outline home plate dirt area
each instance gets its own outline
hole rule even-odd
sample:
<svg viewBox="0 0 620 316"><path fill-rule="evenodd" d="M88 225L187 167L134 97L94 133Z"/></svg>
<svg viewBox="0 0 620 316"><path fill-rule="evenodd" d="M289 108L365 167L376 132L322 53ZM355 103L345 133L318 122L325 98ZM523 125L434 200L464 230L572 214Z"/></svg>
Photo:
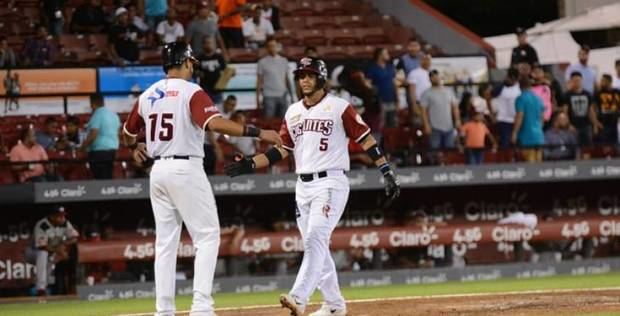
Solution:
<svg viewBox="0 0 620 316"><path fill-rule="evenodd" d="M348 303L348 316L399 316L422 315L576 315L596 313L613 314L617 312L620 316L620 289L607 290L602 288L597 290L565 290L543 291L531 291L519 293L457 295L449 295L429 297L363 300ZM217 311L218 316L239 316L243 315L262 316L289 316L288 311L280 307L270 306L264 307L237 309L222 309ZM318 309L318 305L312 305L307 308L306 315Z"/></svg>

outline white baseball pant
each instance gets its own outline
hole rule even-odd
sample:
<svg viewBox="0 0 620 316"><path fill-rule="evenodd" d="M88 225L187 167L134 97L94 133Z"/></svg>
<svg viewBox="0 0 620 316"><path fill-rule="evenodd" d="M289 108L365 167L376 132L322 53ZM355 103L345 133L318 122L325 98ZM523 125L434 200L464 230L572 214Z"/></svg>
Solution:
<svg viewBox="0 0 620 316"><path fill-rule="evenodd" d="M329 250L331 235L343 213L347 202L350 189L348 179L340 169L335 171L328 171L328 176L308 182L303 182L298 179L296 187L297 216L297 222L302 238L304 246L304 254L302 263L293 287L289 294L295 297L304 307L317 287L318 287L327 306L337 309L345 309L345 302L340 291L335 264Z"/></svg>
<svg viewBox="0 0 620 316"><path fill-rule="evenodd" d="M162 159L155 162L150 175L150 195L156 227L155 264L156 302L157 316L170 316L175 314L175 281L177 255L183 221L189 232L196 252L194 265L193 298L190 315L195 316L209 316L213 315L212 287L220 240L220 231L216 205L211 186L203 170L202 159L193 157L188 160L176 159Z"/></svg>

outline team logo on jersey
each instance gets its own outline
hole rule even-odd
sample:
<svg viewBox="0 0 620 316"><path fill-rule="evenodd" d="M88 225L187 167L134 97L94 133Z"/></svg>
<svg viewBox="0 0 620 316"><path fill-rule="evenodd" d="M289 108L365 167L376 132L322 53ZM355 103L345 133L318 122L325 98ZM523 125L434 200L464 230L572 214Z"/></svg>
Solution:
<svg viewBox="0 0 620 316"><path fill-rule="evenodd" d="M164 98L165 94L166 93L158 88L155 88L155 91L151 93L151 95L146 99L150 101L151 106L153 106L156 101L161 99Z"/></svg>
<svg viewBox="0 0 620 316"><path fill-rule="evenodd" d="M299 114L294 116L289 119L289 122L291 125L299 121L301 117L301 114Z"/></svg>
<svg viewBox="0 0 620 316"><path fill-rule="evenodd" d="M292 127L292 133L294 138L296 139L304 134L304 132L315 132L323 134L325 136L330 136L333 131L333 127L334 123L333 120L319 119L305 119L304 121Z"/></svg>

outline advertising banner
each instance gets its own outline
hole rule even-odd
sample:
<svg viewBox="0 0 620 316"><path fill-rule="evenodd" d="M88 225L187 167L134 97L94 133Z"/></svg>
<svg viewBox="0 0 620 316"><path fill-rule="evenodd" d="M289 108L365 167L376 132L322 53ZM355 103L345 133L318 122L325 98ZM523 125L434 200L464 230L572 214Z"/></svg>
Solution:
<svg viewBox="0 0 620 316"><path fill-rule="evenodd" d="M99 88L101 93L112 92L139 92L143 91L156 82L166 77L161 66L131 66L129 67L104 67L98 69Z"/></svg>
<svg viewBox="0 0 620 316"><path fill-rule="evenodd" d="M19 95L25 95L65 94L82 93L93 93L97 91L96 80L96 69L92 68L62 68L58 69L15 69L10 72L11 76L19 82ZM8 72L5 70L0 70L0 82L4 83ZM0 94L5 96L6 92L4 84L0 85Z"/></svg>

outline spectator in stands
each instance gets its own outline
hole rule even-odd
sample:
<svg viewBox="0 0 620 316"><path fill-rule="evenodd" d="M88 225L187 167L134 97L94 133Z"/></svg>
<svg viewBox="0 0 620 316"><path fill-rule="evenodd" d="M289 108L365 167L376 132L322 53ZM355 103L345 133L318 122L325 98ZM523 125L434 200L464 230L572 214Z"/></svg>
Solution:
<svg viewBox="0 0 620 316"><path fill-rule="evenodd" d="M421 96L420 102L425 133L430 136L430 145L432 149L446 149L455 147L455 128L460 129L461 124L460 119L460 115L456 98L451 90L443 86L438 70L431 70L429 74L432 85L432 87L426 90Z"/></svg>
<svg viewBox="0 0 620 316"><path fill-rule="evenodd" d="M65 21L65 17L63 16L65 7L65 0L44 0L46 1L41 1L41 5L43 16L42 16L48 28L49 33L55 36L60 36L63 32L63 26Z"/></svg>
<svg viewBox="0 0 620 316"><path fill-rule="evenodd" d="M36 29L37 31L36 36L28 39L25 41L23 53L22 55L24 59L23 61L25 66L48 66L52 64L57 51L57 47L52 37L48 35L47 29L43 25L39 25Z"/></svg>
<svg viewBox="0 0 620 316"><path fill-rule="evenodd" d="M3 81L4 86L6 93L5 103L5 107L4 112L5 114L10 111L13 111L13 104L15 104L15 111L19 111L19 97L21 89L21 85L19 81L19 75L17 72L13 72L9 69L6 73L6 75Z"/></svg>
<svg viewBox="0 0 620 316"><path fill-rule="evenodd" d="M514 67L521 63L525 63L531 65L539 62L538 56L536 50L528 43L527 38L527 33L524 28L518 27L515 33L517 37L518 46L514 47L512 51L511 60L511 66Z"/></svg>
<svg viewBox="0 0 620 316"><path fill-rule="evenodd" d="M421 59L424 56L421 52L421 47L419 43L416 38L410 38L407 47L407 52L402 55L398 60L397 69L403 70L405 77L409 78L408 77L411 72L412 71L420 66Z"/></svg>
<svg viewBox="0 0 620 316"><path fill-rule="evenodd" d="M516 109L515 102L517 98L521 93L521 92L518 82L518 71L511 67L508 71L507 77L496 95L495 103L497 107L496 117L497 125L497 129L499 133L499 143L500 147L509 147L511 143L511 137L513 129L514 119L516 114L515 109Z"/></svg>
<svg viewBox="0 0 620 316"><path fill-rule="evenodd" d="M304 56L309 57L315 58L319 58L318 52L316 47L314 46L306 46L304 50Z"/></svg>
<svg viewBox="0 0 620 316"><path fill-rule="evenodd" d="M545 141L544 160L572 160L576 158L577 148L578 143L575 131L571 128L567 113L562 112L556 112L553 117L552 126L546 131L544 137Z"/></svg>
<svg viewBox="0 0 620 316"><path fill-rule="evenodd" d="M145 12L146 22L149 27L149 29L154 30L159 23L166 19L166 13L168 10L168 0L146 0L144 2L145 8L144 6ZM174 1L171 1L171 7L174 7Z"/></svg>
<svg viewBox="0 0 620 316"><path fill-rule="evenodd" d="M253 49L257 49L259 47L263 47L265 42L267 38L275 33L274 29L270 21L262 17L262 9L259 5L257 8L252 11L252 17L246 20L243 24L243 34L246 42L246 46Z"/></svg>
<svg viewBox="0 0 620 316"><path fill-rule="evenodd" d="M144 20L141 14L139 14L137 8L136 4L130 3L126 8L128 11L128 18L131 24L132 24L137 28L143 33L145 33L149 31L149 27L148 25Z"/></svg>
<svg viewBox="0 0 620 316"><path fill-rule="evenodd" d="M204 1L198 4L198 13L194 19L189 24L186 32L187 38L195 54L200 56L203 52L204 42L205 38L213 38L217 40L217 43L222 51L222 54L225 58L227 55L226 48L218 29L218 17L216 13L212 11L208 2ZM216 46L214 44L214 51Z"/></svg>
<svg viewBox="0 0 620 316"><path fill-rule="evenodd" d="M288 60L279 54L278 44L275 38L269 38L266 43L267 55L259 60L257 64L257 77L256 98L257 106L263 109L264 118L283 117L289 104L287 99L287 95L291 95L291 100L294 99L293 94L290 84L289 75ZM259 102L262 97L262 103Z"/></svg>
<svg viewBox="0 0 620 316"><path fill-rule="evenodd" d="M8 44L6 37L0 35L0 69L11 68L16 67L17 63L17 59L15 54L12 48Z"/></svg>
<svg viewBox="0 0 620 316"><path fill-rule="evenodd" d="M464 139L466 154L466 163L470 165L478 165L483 163L485 143L485 139L489 139L492 144L494 152L497 147L497 145L493 136L484 122L484 112L478 111L472 107L472 116L471 120L464 124L461 128L461 134Z"/></svg>
<svg viewBox="0 0 620 316"><path fill-rule="evenodd" d="M620 116L620 90L613 89L612 84L612 76L604 73L600 81L600 89L596 94L595 98L597 107L598 119L602 125L602 128L599 133L598 142L605 144L618 144L618 119Z"/></svg>
<svg viewBox="0 0 620 316"><path fill-rule="evenodd" d="M382 126L390 128L397 127L398 123L397 111L399 107L399 101L397 95L397 88L395 68L391 62L391 59L387 48L380 47L375 49L373 56L373 63L366 69L366 75L371 81L376 88L381 101L381 108L383 119Z"/></svg>
<svg viewBox="0 0 620 316"><path fill-rule="evenodd" d="M183 41L185 34L183 25L177 21L177 14L175 9L168 9L166 16L166 20L162 21L157 25L156 32L159 37L160 43L165 44L179 41Z"/></svg>
<svg viewBox="0 0 620 316"><path fill-rule="evenodd" d="M115 11L116 23L111 27L108 35L111 55L116 64L121 65L134 64L139 61L140 53L138 41L142 36L142 34L137 27L129 23L128 11L124 7L120 7Z"/></svg>
<svg viewBox="0 0 620 316"><path fill-rule="evenodd" d="M88 123L87 136L78 149L81 151L88 151L88 159L92 173L96 179L111 179L113 176L113 169L114 161L119 145L119 136L120 120L118 115L105 107L103 103L103 98L99 95L91 95L90 100L93 113Z"/></svg>
<svg viewBox="0 0 620 316"><path fill-rule="evenodd" d="M274 4L272 0L265 0L262 5L263 14L262 16L270 21L272 25L274 30L277 31L281 29L280 22L280 14L279 7Z"/></svg>
<svg viewBox="0 0 620 316"><path fill-rule="evenodd" d="M488 84L484 83L478 86L478 95L472 96L471 105L476 113L482 113L486 122L489 123L494 123L495 121L494 115L496 110L492 98L492 87Z"/></svg>
<svg viewBox="0 0 620 316"><path fill-rule="evenodd" d="M73 226L66 218L65 208L61 206L54 206L49 215L37 222L34 227L33 238L33 242L26 251L26 261L36 264L36 282L37 296L47 296L48 279L53 272L56 272L56 294L68 294L66 290L67 284L63 282L68 273L73 273L66 269L61 268L66 266L66 261L75 260L75 246L79 234Z"/></svg>
<svg viewBox="0 0 620 316"><path fill-rule="evenodd" d="M543 117L545 124L549 123L555 106L555 99L552 93L551 87L545 76L545 74L541 66L537 64L535 64L532 71L531 76L533 80L532 92L540 98L543 103L544 109L544 113Z"/></svg>
<svg viewBox="0 0 620 316"><path fill-rule="evenodd" d="M67 117L65 134L61 138L57 144L57 150L77 150L82 142L86 137L85 132L81 129L80 124L80 120L78 116L74 116Z"/></svg>
<svg viewBox="0 0 620 316"><path fill-rule="evenodd" d="M420 111L419 106L419 101L423 93L432 86L430 79L429 72L431 68L431 54L425 54L421 56L419 66L410 71L407 76L409 110L412 115L415 113L419 115ZM410 59L408 64L412 64L411 57L406 55L400 59L406 58ZM407 64L403 61L403 65Z"/></svg>
<svg viewBox="0 0 620 316"><path fill-rule="evenodd" d="M242 137L226 136L225 138L235 149L235 153L239 153L247 157L253 157L256 153L257 148L258 144L254 138L248 137ZM236 122L245 126L247 120L245 114L241 111L236 111L230 116L230 120Z"/></svg>
<svg viewBox="0 0 620 316"><path fill-rule="evenodd" d="M246 5L246 0L216 0L217 13L220 18L219 23L219 30L222 37L227 48L242 48L244 45L243 29L242 31L243 22L241 14L249 9L254 10L256 5L250 6Z"/></svg>
<svg viewBox="0 0 620 316"><path fill-rule="evenodd" d="M40 162L44 161L48 161L48 157L44 148L40 145L36 143L34 128L27 128L22 131L20 140L11 150L9 154L9 158L11 162L21 162L23 163L13 165L12 168L17 174L19 182L36 182L49 180L46 174L46 168L51 170L51 166ZM34 162L32 163L25 163L27 162Z"/></svg>
<svg viewBox="0 0 620 316"><path fill-rule="evenodd" d="M200 86L204 89L215 104L220 104L222 100L221 90L216 90L215 86L219 79L227 64L225 58L220 54L216 50L214 37L204 37L203 53L197 56L198 64L197 71L195 72L199 80Z"/></svg>
<svg viewBox="0 0 620 316"><path fill-rule="evenodd" d="M565 74L565 81L572 80L572 74L576 72L580 73L582 78L582 88L586 91L591 95L597 90L596 83L597 74L594 68L588 66L589 53L590 49L588 45L582 45L578 53L578 58L579 62L576 64L572 64L566 69Z"/></svg>
<svg viewBox="0 0 620 316"><path fill-rule="evenodd" d="M56 143L58 139L58 123L56 119L52 116L46 118L43 130L35 133L36 142L40 145L47 151L52 151L56 150Z"/></svg>
<svg viewBox="0 0 620 316"><path fill-rule="evenodd" d="M612 86L615 90L616 89L620 90L620 59L617 59L615 62L615 66L616 74L614 78L613 77L613 82Z"/></svg>
<svg viewBox="0 0 620 316"><path fill-rule="evenodd" d="M570 76L570 80L567 91L564 95L562 106L562 110L566 112L569 116L571 124L576 128L578 137L579 145L584 146L588 146L592 145L593 135L598 135L599 130L603 127L598 121L592 95L582 87L582 74L576 70Z"/></svg>
<svg viewBox="0 0 620 316"><path fill-rule="evenodd" d="M73 33L88 34L102 33L106 26L105 14L101 5L100 0L85 0L85 2L76 8L71 19L71 30Z"/></svg>
<svg viewBox="0 0 620 316"><path fill-rule="evenodd" d="M544 107L541 100L531 91L531 82L529 77L525 77L520 79L519 83L521 92L520 96L515 100L516 112L512 135L512 143L523 147L522 152L523 158L529 162L538 162L542 161L542 146L544 145L543 120Z"/></svg>
<svg viewBox="0 0 620 316"><path fill-rule="evenodd" d="M233 95L228 95L224 101L222 108L221 115L225 118L229 119L236 110L237 102L237 98Z"/></svg>

